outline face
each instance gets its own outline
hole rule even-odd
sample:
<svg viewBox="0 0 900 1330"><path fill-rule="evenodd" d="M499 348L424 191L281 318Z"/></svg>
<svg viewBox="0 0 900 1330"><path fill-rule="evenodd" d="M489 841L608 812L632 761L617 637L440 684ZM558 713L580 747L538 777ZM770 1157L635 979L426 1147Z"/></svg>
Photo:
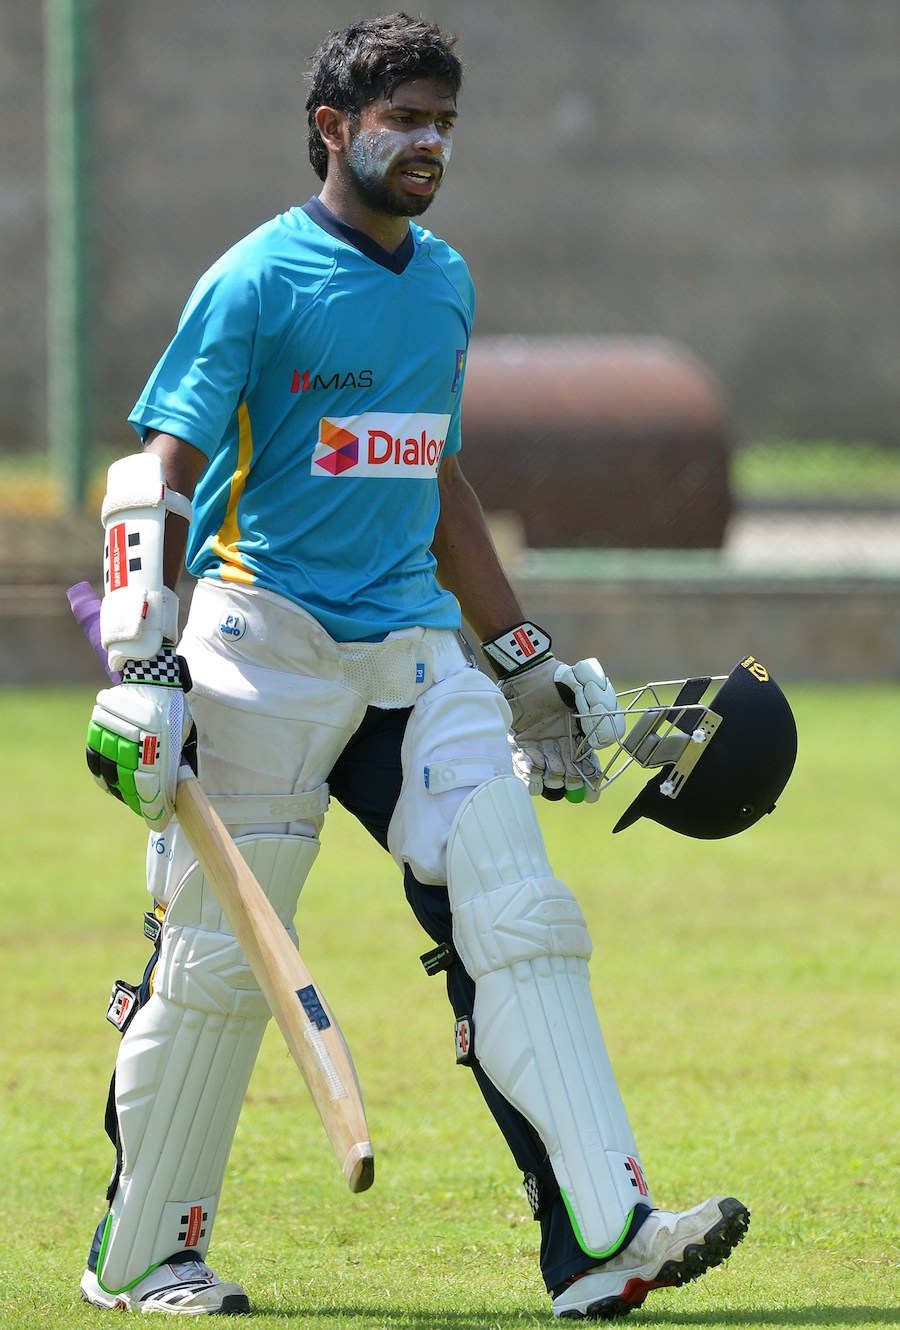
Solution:
<svg viewBox="0 0 900 1330"><path fill-rule="evenodd" d="M391 216L411 217L420 215L429 207L439 187L451 153L453 128L457 117L454 99L444 84L431 78L399 84L390 100L380 99L366 106L351 129L348 150L345 159L349 180L363 203L371 209Z"/></svg>

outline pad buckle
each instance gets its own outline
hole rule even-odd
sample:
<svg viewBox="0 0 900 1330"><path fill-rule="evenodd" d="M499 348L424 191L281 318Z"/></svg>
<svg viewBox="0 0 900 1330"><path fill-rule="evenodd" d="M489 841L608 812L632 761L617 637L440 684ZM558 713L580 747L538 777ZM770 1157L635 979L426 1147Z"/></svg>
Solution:
<svg viewBox="0 0 900 1330"><path fill-rule="evenodd" d="M420 958L427 975L431 977L450 969L457 959L456 951L451 944L441 944L432 950L423 954Z"/></svg>
<svg viewBox="0 0 900 1330"><path fill-rule="evenodd" d="M153 945L158 951L162 930L162 922L156 911L146 911L143 916L143 931L144 935Z"/></svg>
<svg viewBox="0 0 900 1330"><path fill-rule="evenodd" d="M119 979L114 982L110 997L106 1019L123 1035L139 1007L139 989L123 980Z"/></svg>
<svg viewBox="0 0 900 1330"><path fill-rule="evenodd" d="M470 1065L474 1060L474 1029L472 1017L466 1016L457 1019L455 1026L455 1037L456 1061L458 1065Z"/></svg>

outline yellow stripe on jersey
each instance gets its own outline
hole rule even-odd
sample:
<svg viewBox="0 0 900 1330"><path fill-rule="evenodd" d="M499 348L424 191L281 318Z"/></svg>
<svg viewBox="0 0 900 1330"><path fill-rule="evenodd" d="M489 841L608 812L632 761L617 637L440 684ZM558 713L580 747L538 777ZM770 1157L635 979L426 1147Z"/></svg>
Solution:
<svg viewBox="0 0 900 1330"><path fill-rule="evenodd" d="M224 580L250 584L255 580L252 572L245 567L238 545L241 534L238 518L238 505L246 483L253 452L253 439L249 413L246 404L242 403L238 408L238 420L239 430L237 466L232 476L229 497L225 515L221 528L211 543L211 547L222 561L219 575Z"/></svg>

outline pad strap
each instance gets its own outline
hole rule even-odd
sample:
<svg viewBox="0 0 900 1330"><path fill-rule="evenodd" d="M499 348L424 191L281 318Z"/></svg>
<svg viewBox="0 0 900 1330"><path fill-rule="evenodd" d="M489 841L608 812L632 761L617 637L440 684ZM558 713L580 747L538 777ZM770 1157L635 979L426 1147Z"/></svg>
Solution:
<svg viewBox="0 0 900 1330"><path fill-rule="evenodd" d="M209 795L209 802L227 825L232 826L243 824L275 825L315 819L327 813L330 797L329 788L326 782L310 791L277 795Z"/></svg>
<svg viewBox="0 0 900 1330"><path fill-rule="evenodd" d="M186 691L190 690L190 680L186 661L177 655L173 647L164 646L153 659L128 659L122 663L122 683L140 683L172 688L182 688Z"/></svg>

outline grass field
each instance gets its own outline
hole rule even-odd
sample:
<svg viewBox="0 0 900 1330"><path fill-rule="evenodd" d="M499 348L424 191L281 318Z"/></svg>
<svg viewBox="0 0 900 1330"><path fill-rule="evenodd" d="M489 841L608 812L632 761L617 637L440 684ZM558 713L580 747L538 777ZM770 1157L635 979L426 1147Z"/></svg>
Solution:
<svg viewBox="0 0 900 1330"><path fill-rule="evenodd" d="M897 734L900 730L900 688L791 689L800 732L799 765L775 815L739 838L719 843L692 843L645 822L613 839L609 829L640 782L631 772L595 808L540 805L556 868L575 890L592 925L594 991L658 1205L684 1207L717 1190L735 1192L754 1212L749 1236L727 1265L684 1289L655 1292L626 1324L662 1327L883 1327L900 1325L898 1082ZM376 1187L358 1198L347 1192L293 1064L270 1027L238 1133L214 1242L214 1265L249 1288L259 1327L304 1326L327 1330L508 1330L551 1323L535 1259L538 1237L520 1183L466 1073L452 1062L452 1022L440 982L427 979L416 957L429 945L408 914L393 866L338 809L330 813L322 857L301 903L303 951L338 1013L357 1059L377 1154ZM5 774L0 995L2 1002L2 1327L100 1327L109 1316L81 1305L76 1288L111 1162L101 1116L117 1036L103 1018L111 980L139 977L147 950L141 933L143 837L139 821L96 791L81 763L88 693L7 691L0 693Z"/></svg>
<svg viewBox="0 0 900 1330"><path fill-rule="evenodd" d="M783 440L761 440L735 451L731 460L730 481L733 493L738 502L775 500L785 502L796 500L812 503L824 501L896 503L900 498L900 449L879 446L871 443L821 440L800 443Z"/></svg>

